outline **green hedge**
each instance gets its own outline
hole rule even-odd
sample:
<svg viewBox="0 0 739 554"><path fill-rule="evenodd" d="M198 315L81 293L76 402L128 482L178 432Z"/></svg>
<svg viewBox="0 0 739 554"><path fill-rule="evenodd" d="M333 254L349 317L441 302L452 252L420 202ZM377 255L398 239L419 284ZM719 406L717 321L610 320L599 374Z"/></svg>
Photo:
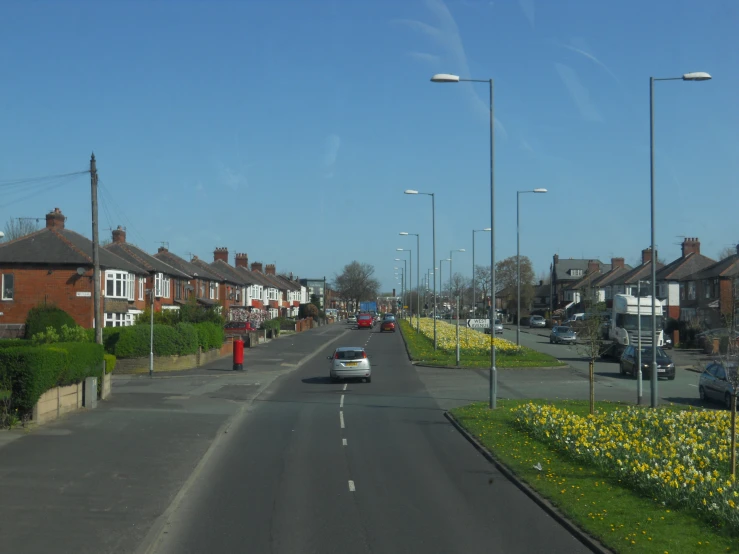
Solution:
<svg viewBox="0 0 739 554"><path fill-rule="evenodd" d="M104 359L106 363L106 374L113 373L115 368L116 362L117 360L115 356L111 354L105 353L104 355Z"/></svg>
<svg viewBox="0 0 739 554"><path fill-rule="evenodd" d="M225 334L222 326L211 322L204 322L195 324L198 336L198 342L203 351L221 348L225 339Z"/></svg>
<svg viewBox="0 0 739 554"><path fill-rule="evenodd" d="M154 324L154 354L158 356L186 355L196 353L198 348L198 333L194 325L187 323L179 323L175 326L161 325ZM127 327L119 327L117 336L112 353L118 358L126 358L147 357L150 352L150 325L135 325Z"/></svg>
<svg viewBox="0 0 739 554"><path fill-rule="evenodd" d="M72 317L65 311L55 306L47 305L40 305L29 310L25 326L25 338L30 339L38 333L47 331L47 327L53 327L59 334L64 323L69 327L75 327L76 323Z"/></svg>
<svg viewBox="0 0 739 554"><path fill-rule="evenodd" d="M27 341L23 339L0 339L0 349L4 348L24 346L30 345Z"/></svg>
<svg viewBox="0 0 739 554"><path fill-rule="evenodd" d="M50 346L20 346L0 349L0 380L9 380L12 386L13 405L22 413L29 413L43 393L57 386L79 383L87 377L99 375L103 358L103 347L90 343L58 343Z"/></svg>

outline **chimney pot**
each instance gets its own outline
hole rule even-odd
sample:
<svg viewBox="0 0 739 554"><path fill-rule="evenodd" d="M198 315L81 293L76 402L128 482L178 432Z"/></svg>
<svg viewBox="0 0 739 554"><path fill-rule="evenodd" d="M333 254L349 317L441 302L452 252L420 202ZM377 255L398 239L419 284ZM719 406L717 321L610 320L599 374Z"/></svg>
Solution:
<svg viewBox="0 0 739 554"><path fill-rule="evenodd" d="M651 247L642 250L642 264L645 264L651 261L652 257L652 254Z"/></svg>
<svg viewBox="0 0 739 554"><path fill-rule="evenodd" d="M126 230L120 226L116 227L118 228L112 231L112 239L113 243L126 243Z"/></svg>
<svg viewBox="0 0 739 554"><path fill-rule="evenodd" d="M214 258L214 262L219 260L223 261L227 263L228 261L228 249L225 247L216 247L213 254Z"/></svg>
<svg viewBox="0 0 739 554"><path fill-rule="evenodd" d="M251 265L251 271L256 272L262 273L263 271L263 264L260 262L253 262Z"/></svg>
<svg viewBox="0 0 739 554"><path fill-rule="evenodd" d="M696 237L686 237L682 244L682 256L684 257L691 253L700 254L700 240Z"/></svg>
<svg viewBox="0 0 739 554"><path fill-rule="evenodd" d="M238 267L243 267L247 269L248 269L248 257L247 253L236 253L235 256L235 266Z"/></svg>
<svg viewBox="0 0 739 554"><path fill-rule="evenodd" d="M54 228L65 229L65 217L59 208L54 208L54 210L46 215L46 228Z"/></svg>
<svg viewBox="0 0 739 554"><path fill-rule="evenodd" d="M160 246L158 249L158 253L167 252L168 252L168 249L164 246Z"/></svg>

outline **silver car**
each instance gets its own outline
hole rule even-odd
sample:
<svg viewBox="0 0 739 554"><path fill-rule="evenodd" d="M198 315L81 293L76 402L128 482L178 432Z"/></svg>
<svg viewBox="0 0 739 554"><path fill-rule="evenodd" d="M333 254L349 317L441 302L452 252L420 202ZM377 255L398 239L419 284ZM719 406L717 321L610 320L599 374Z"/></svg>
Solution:
<svg viewBox="0 0 739 554"><path fill-rule="evenodd" d="M349 315L347 319L347 323L356 325L357 323L357 317L354 315Z"/></svg>
<svg viewBox="0 0 739 554"><path fill-rule="evenodd" d="M331 360L330 374L330 378L333 383L338 380L351 379L364 379L367 383L371 382L371 365L369 357L363 347L338 347L333 354L327 358Z"/></svg>
<svg viewBox="0 0 739 554"><path fill-rule="evenodd" d="M710 362L700 377L699 382L699 395L702 400L715 400L723 403L727 409L731 409L731 397L734 391L732 385L729 381L727 374L727 367L730 374L735 374L737 370L737 362L729 362L726 366L720 362Z"/></svg>
<svg viewBox="0 0 739 554"><path fill-rule="evenodd" d="M563 343L574 344L577 337L575 331L571 327L561 326L556 326L551 331L549 340L550 344L555 343Z"/></svg>
<svg viewBox="0 0 739 554"><path fill-rule="evenodd" d="M537 327L541 328L546 327L546 321L544 317L539 315L534 315L530 317L529 324L530 328L534 328Z"/></svg>

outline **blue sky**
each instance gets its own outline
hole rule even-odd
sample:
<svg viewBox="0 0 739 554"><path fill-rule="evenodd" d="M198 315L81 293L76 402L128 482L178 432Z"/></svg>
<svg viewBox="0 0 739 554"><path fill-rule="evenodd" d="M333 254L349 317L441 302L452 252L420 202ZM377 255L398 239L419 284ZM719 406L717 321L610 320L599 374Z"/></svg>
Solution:
<svg viewBox="0 0 739 554"><path fill-rule="evenodd" d="M126 225L129 240L153 253L163 240L180 256L192 253L210 261L217 245L305 277L331 276L353 259L374 264L385 290L394 287L395 247L415 247L415 239L397 236L400 231L421 232L421 272L432 267L430 200L402 194L407 187L437 193L437 259L454 249L468 250L455 256L454 271L471 272L471 229L489 226L489 152L486 84L430 84L430 76L441 71L495 81L496 145L496 259L515 255L516 191L545 186L549 194L522 196L521 252L532 259L536 274L548 269L554 252L562 257L639 260L641 249L649 246L649 76L671 77L695 70L712 73L712 82L657 82L655 118L658 250L669 261L680 255L680 236L700 237L703 254L715 257L722 248L739 242L736 205L739 176L739 114L735 97L739 86L739 5L732 0L698 1L650 1L431 0L423 1L135 1L73 2L4 2L0 51L3 82L0 92L0 185L14 179L83 171L94 149L102 186L100 218L101 237L109 236L111 226ZM56 206L66 214L68 226L90 237L89 181L82 175L47 191L31 185L23 193L0 186L0 224L12 217L41 217ZM477 263L489 263L489 236L477 234Z"/></svg>

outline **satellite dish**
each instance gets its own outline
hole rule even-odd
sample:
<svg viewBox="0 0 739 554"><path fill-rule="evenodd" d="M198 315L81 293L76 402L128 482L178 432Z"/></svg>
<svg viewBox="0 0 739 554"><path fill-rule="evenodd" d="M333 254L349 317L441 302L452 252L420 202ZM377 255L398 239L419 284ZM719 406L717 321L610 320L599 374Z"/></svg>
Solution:
<svg viewBox="0 0 739 554"><path fill-rule="evenodd" d="M77 274L81 276L84 275L85 271L86 271L85 268L81 267L78 267L76 271L77 271Z"/></svg>

